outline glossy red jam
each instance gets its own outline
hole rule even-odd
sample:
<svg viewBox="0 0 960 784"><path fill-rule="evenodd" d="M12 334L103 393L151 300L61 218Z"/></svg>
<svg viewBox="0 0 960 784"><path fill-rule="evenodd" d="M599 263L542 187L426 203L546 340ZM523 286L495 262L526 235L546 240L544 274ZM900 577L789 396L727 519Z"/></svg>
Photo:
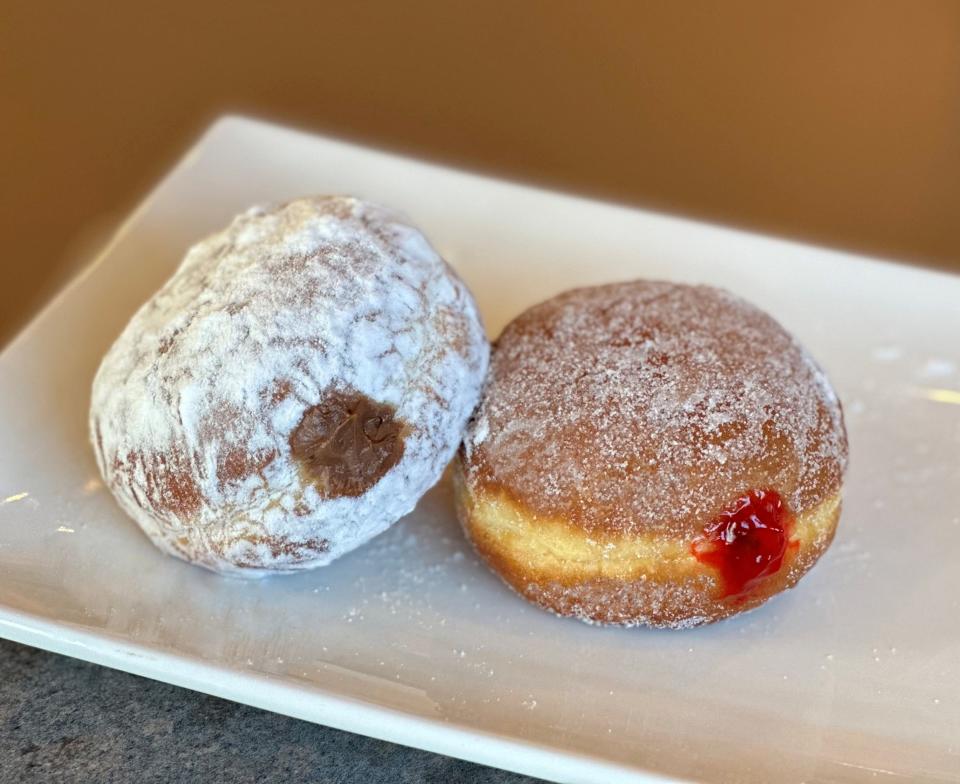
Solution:
<svg viewBox="0 0 960 784"><path fill-rule="evenodd" d="M763 579L780 571L787 548L793 520L778 493L770 490L754 490L741 497L704 528L704 535L692 544L692 553L698 560L715 568L720 573L722 584L722 597L742 597L759 584Z"/></svg>

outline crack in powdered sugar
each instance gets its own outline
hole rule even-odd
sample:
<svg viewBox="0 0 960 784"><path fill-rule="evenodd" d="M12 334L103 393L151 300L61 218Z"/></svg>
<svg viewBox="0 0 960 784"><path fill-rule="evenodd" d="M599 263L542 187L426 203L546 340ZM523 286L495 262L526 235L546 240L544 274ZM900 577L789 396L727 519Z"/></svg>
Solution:
<svg viewBox="0 0 960 784"><path fill-rule="evenodd" d="M486 371L488 347L474 302L466 287L416 230L390 211L348 197L301 199L276 208L254 208L236 218L228 228L191 248L176 274L138 312L106 356L94 381L90 428L101 472L122 505L164 550L222 571L284 570L322 565L371 537L412 509L421 495L436 482L456 448ZM288 439L307 409L320 403L328 390L357 393L395 408L397 419L407 424L403 456L372 488L359 497L322 498L291 457Z"/></svg>
<svg viewBox="0 0 960 784"><path fill-rule="evenodd" d="M686 538L701 533L703 524L750 488L776 489L796 514L809 509L838 492L848 453L840 405L827 377L807 352L767 314L731 294L711 287L640 281L570 291L528 310L506 328L496 344L484 398L468 430L464 448L469 482L505 491L534 512L547 517L570 519L589 530L605 529L610 532L669 531Z"/></svg>

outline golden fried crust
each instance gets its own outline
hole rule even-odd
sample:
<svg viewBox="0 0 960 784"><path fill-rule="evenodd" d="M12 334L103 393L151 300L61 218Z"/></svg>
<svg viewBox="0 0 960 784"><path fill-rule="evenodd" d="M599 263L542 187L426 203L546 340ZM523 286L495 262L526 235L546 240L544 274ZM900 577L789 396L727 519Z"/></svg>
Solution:
<svg viewBox="0 0 960 784"><path fill-rule="evenodd" d="M725 597L717 570L692 555L693 537L673 537L662 534L596 535L587 532L566 520L541 518L505 493L487 490L471 491L459 461L454 474L458 514L466 534L478 553L507 584L530 601L557 614L595 623L625 626L642 625L661 628L684 628L710 623L759 606L770 597L792 586L813 566L832 541L840 514L841 498L839 493L794 517L789 544L781 569L744 595Z"/></svg>
<svg viewBox="0 0 960 784"><path fill-rule="evenodd" d="M460 516L468 537L494 570L525 598L557 613L600 623L681 628L711 622L759 605L770 596L795 584L829 546L837 523L848 450L841 405L821 367L774 319L747 302L719 289L660 282L636 281L569 291L524 312L505 328L495 346L485 392L461 446L457 479ZM754 493L773 493L785 514L788 548L771 573L762 571L741 586L725 585L717 563L694 554L693 547L716 521Z"/></svg>

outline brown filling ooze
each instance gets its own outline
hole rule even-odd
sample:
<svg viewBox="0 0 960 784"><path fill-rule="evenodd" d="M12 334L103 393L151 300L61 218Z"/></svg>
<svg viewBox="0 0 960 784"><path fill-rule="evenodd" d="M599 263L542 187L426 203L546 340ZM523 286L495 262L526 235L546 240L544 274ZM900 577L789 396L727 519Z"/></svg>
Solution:
<svg viewBox="0 0 960 784"><path fill-rule="evenodd" d="M328 394L323 401L307 410L289 438L292 454L309 476L323 498L358 497L378 482L403 457L405 423L396 416L396 409L391 405L374 401L361 393L336 391Z"/></svg>

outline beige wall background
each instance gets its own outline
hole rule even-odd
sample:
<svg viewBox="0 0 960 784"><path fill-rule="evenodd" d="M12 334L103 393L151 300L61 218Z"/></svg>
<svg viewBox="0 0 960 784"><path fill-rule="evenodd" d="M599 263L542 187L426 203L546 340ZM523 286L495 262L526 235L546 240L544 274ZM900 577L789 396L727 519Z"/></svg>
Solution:
<svg viewBox="0 0 960 784"><path fill-rule="evenodd" d="M206 124L223 111L242 111L504 176L916 263L960 270L960 3L880 0L680 2L223 2L15 2L0 5L0 344L41 305Z"/></svg>

